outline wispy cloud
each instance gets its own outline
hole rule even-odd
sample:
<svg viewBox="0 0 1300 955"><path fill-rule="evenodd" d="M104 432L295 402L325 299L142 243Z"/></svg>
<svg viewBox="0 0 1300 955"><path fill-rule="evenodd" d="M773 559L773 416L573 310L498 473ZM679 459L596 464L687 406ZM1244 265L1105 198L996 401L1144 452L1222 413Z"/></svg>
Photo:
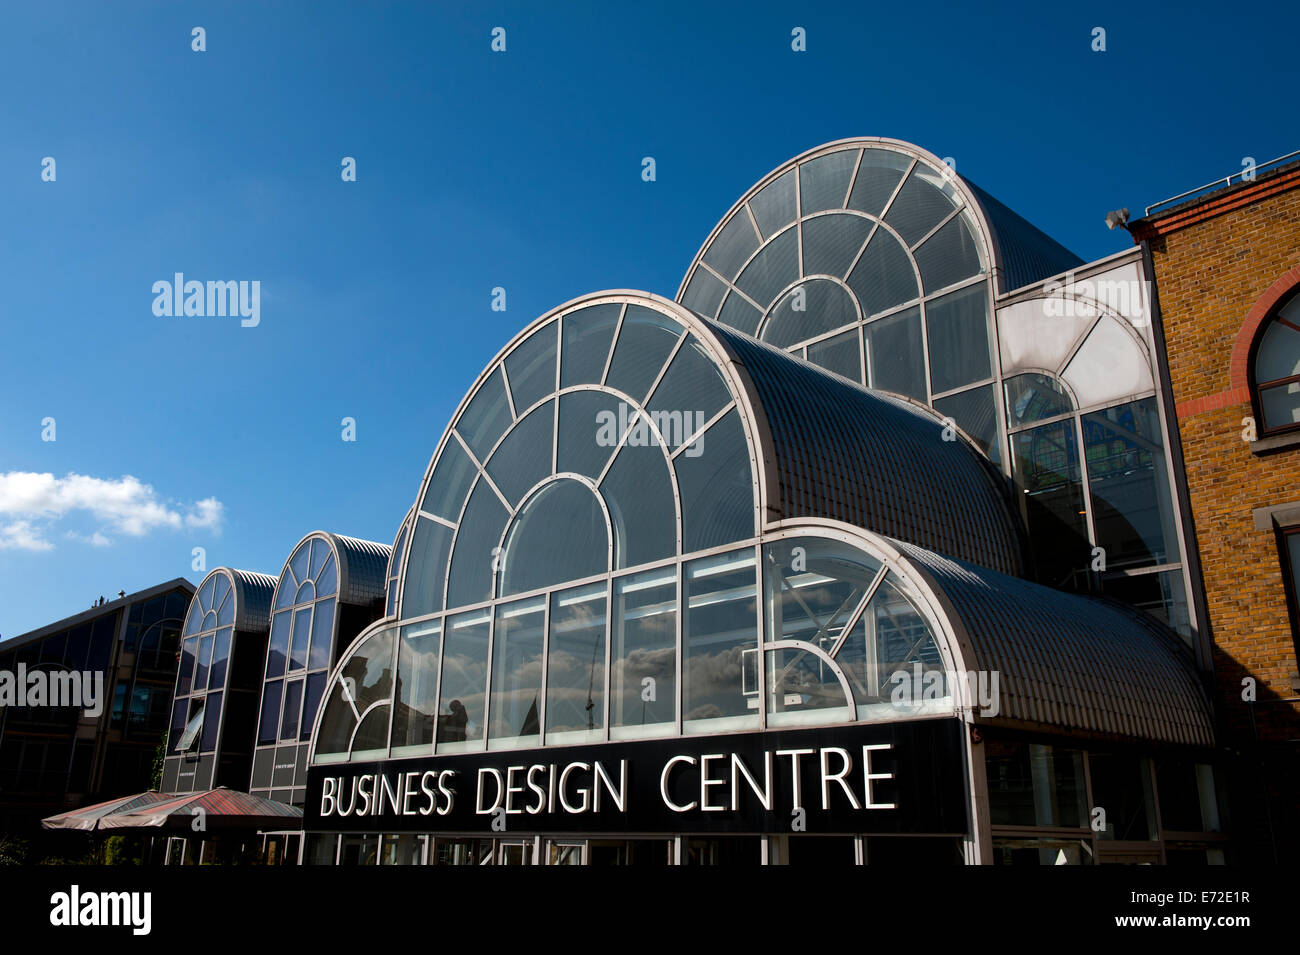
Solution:
<svg viewBox="0 0 1300 955"><path fill-rule="evenodd" d="M105 479L72 473L60 478L48 473L11 471L0 475L0 549L42 551L54 548L48 536L54 524L77 511L86 512L102 526L89 535L67 530L65 537L98 546L108 546L112 540L104 531L134 537L144 536L155 530L201 529L219 533L224 507L217 498L209 497L188 504L161 498L153 487L130 475L114 479Z"/></svg>

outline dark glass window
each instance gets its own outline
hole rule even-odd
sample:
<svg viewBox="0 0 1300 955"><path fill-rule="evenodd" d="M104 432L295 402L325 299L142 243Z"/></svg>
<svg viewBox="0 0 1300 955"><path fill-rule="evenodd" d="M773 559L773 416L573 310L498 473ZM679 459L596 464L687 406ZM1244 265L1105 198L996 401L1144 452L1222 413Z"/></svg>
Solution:
<svg viewBox="0 0 1300 955"><path fill-rule="evenodd" d="M1261 416L1259 433L1286 431L1300 427L1300 294L1292 298L1264 327L1257 341L1252 369L1255 403Z"/></svg>

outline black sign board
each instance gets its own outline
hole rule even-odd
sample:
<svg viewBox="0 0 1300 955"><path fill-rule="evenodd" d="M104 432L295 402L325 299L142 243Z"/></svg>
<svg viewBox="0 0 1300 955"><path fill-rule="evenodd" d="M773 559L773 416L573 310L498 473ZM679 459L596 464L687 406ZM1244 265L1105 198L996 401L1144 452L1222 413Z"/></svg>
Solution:
<svg viewBox="0 0 1300 955"><path fill-rule="evenodd" d="M500 833L504 832L635 833L725 832L904 833L962 834L967 826L961 723L953 718L911 722L621 742L311 766L303 818L306 831Z"/></svg>

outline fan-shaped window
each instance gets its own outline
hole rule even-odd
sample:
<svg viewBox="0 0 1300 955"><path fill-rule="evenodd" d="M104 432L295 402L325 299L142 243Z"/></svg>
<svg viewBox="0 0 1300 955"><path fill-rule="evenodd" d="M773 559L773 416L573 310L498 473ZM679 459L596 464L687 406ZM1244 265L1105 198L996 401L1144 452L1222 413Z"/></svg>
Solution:
<svg viewBox="0 0 1300 955"><path fill-rule="evenodd" d="M401 596L401 612L405 619L534 591L675 557L686 551L750 538L756 533L756 491L749 442L719 362L673 311L641 297L578 305L542 322L513 346L468 398L431 468L413 525Z"/></svg>
<svg viewBox="0 0 1300 955"><path fill-rule="evenodd" d="M517 512L506 536L499 566L502 595L533 591L571 580L577 580L606 573L609 568L610 546L608 517L592 488L575 479L560 479L544 487Z"/></svg>
<svg viewBox="0 0 1300 955"><path fill-rule="evenodd" d="M849 380L927 402L958 420L996 462L1002 458L996 389L985 385L996 378L992 344L988 258L975 210L965 202L956 175L944 166L885 145L840 144L801 158L739 203L705 247L684 281L680 299L689 308L815 363ZM959 400L953 394L969 388Z"/></svg>
<svg viewBox="0 0 1300 955"><path fill-rule="evenodd" d="M1265 325L1257 340L1252 364L1254 397L1259 414L1261 434L1288 431L1300 428L1300 296L1295 296Z"/></svg>
<svg viewBox="0 0 1300 955"><path fill-rule="evenodd" d="M1069 413L1074 410L1074 404L1067 391L1057 379L1040 373L1029 373L1012 377L1005 380L1006 403L1008 427L1015 428Z"/></svg>

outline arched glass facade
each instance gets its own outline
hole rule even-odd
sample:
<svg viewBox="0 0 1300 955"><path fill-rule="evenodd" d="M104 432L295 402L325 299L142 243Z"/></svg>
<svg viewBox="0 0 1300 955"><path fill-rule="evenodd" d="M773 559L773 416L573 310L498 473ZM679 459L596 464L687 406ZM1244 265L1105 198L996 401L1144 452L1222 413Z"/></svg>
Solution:
<svg viewBox="0 0 1300 955"><path fill-rule="evenodd" d="M222 568L212 572L203 581L191 602L182 633L181 658L175 689L168 754L212 754L217 750L223 697L226 687L237 600L230 575Z"/></svg>
<svg viewBox="0 0 1300 955"><path fill-rule="evenodd" d="M708 239L685 278L678 299L689 308L871 388L898 393L930 404L966 430L995 461L1002 457L997 422L990 257L981 219L953 170L914 149L886 142L853 142L821 147L776 170L747 193Z"/></svg>
<svg viewBox="0 0 1300 955"><path fill-rule="evenodd" d="M868 546L814 528L805 533L781 532L765 543L718 550L707 555L567 586L465 612L451 611L411 624L379 623L365 635L335 671L313 756L317 763L724 732L951 715L955 705L946 678L953 665L925 599L904 574ZM900 707L894 699L899 672L929 680L934 692Z"/></svg>

